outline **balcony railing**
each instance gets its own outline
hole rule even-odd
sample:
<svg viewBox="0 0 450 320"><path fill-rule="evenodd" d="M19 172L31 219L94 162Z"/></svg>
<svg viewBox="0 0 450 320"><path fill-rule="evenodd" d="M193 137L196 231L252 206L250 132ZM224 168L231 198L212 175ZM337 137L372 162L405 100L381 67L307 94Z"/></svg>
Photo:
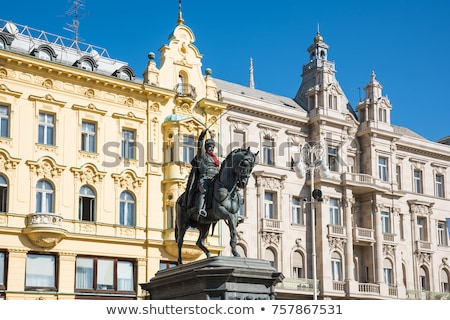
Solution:
<svg viewBox="0 0 450 320"><path fill-rule="evenodd" d="M433 252L431 242L419 240L417 240L416 243L416 247L417 251L424 252Z"/></svg>
<svg viewBox="0 0 450 320"><path fill-rule="evenodd" d="M391 233L383 233L383 238L384 242L394 243L395 239L395 234Z"/></svg>
<svg viewBox="0 0 450 320"><path fill-rule="evenodd" d="M53 247L58 243L64 238L66 237L67 231L63 226L63 216L53 213L32 213L27 216L26 223L26 227L23 231L27 236L32 243L40 247L44 248L48 248Z"/></svg>
<svg viewBox="0 0 450 320"><path fill-rule="evenodd" d="M330 224L326 227L328 227L328 235L338 237L346 237L346 231L345 227L341 225L336 225Z"/></svg>
<svg viewBox="0 0 450 320"><path fill-rule="evenodd" d="M358 291L361 293L371 293L380 294L380 287L378 284L368 283L358 283Z"/></svg>
<svg viewBox="0 0 450 320"><path fill-rule="evenodd" d="M407 293L407 299L412 300L450 300L450 293L448 292L436 292L421 290L407 290L406 295Z"/></svg>
<svg viewBox="0 0 450 320"><path fill-rule="evenodd" d="M179 97L188 97L194 99L196 99L197 95L195 87L193 85L186 83L180 83L176 85L174 89L176 92L176 96Z"/></svg>
<svg viewBox="0 0 450 320"><path fill-rule="evenodd" d="M355 241L366 242L375 242L374 235L374 230L372 229L363 228L359 227L354 227L353 230L354 239Z"/></svg>
<svg viewBox="0 0 450 320"><path fill-rule="evenodd" d="M261 219L262 223L262 226L263 230L268 231L281 231L281 221L276 219L263 218Z"/></svg>

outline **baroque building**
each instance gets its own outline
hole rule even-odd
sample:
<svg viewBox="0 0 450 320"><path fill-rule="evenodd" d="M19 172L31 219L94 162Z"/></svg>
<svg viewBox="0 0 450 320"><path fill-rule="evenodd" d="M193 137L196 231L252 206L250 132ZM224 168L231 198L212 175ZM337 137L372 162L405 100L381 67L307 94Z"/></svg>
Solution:
<svg viewBox="0 0 450 320"><path fill-rule="evenodd" d="M305 56L301 84L293 99L255 89L251 72L248 87L212 77L211 69L202 70L202 55L196 46L194 32L185 24L180 10L175 28L159 51L160 63L156 63L156 54L150 53L141 79L126 62L111 58L105 49L0 19L0 237L0 299L145 299L148 295L139 285L149 281L158 270L175 266L177 257L174 229L176 200L184 190L200 132L207 126L215 134L220 161L235 147L247 146L260 154L247 189L242 190L245 201L240 213L244 219L238 228L238 248L242 257L269 260L285 277L276 289L278 299L312 299L315 282L319 299L434 299L450 297L450 274L448 237L450 148L446 137L437 142L430 141L408 129L391 124L391 104L374 72L368 76L364 99L353 109L335 77L335 63L327 59L329 47L318 32ZM331 173L327 178L316 174L298 177L294 169L299 146L320 141L326 145L323 156ZM227 228L222 222L207 242L213 255L229 255ZM196 245L197 231L188 230L182 255L187 262L205 258ZM312 201L312 185L322 191L323 199ZM314 242L312 238L311 214L315 213Z"/></svg>

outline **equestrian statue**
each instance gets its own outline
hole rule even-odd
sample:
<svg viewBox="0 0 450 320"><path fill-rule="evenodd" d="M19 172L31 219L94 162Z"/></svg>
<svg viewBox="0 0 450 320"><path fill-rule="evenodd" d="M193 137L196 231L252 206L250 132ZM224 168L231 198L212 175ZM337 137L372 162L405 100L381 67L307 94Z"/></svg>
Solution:
<svg viewBox="0 0 450 320"><path fill-rule="evenodd" d="M238 215L240 207L243 203L243 199L238 191L245 188L255 164L256 157L259 152L255 153L251 152L249 148L237 148L230 152L221 165L213 151L215 146L214 137L209 130L205 129L200 134L197 145L197 153L191 163L192 167L185 190L176 201L176 213L175 236L178 247L178 264L182 264L182 249L185 233L191 226L199 230L199 235L196 245L210 258L210 253L204 244L212 224L212 235L216 224L220 220L224 220L230 230L230 245L233 256L239 257L236 247L237 239L237 226L241 221ZM211 137L205 140L207 131Z"/></svg>

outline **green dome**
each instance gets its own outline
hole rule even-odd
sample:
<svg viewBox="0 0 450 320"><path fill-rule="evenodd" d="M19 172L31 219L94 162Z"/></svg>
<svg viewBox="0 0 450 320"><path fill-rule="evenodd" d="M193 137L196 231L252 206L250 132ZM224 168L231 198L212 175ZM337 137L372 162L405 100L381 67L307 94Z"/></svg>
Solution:
<svg viewBox="0 0 450 320"><path fill-rule="evenodd" d="M176 114L172 114L168 116L167 116L164 121L165 122L173 122L183 120L187 118L187 117L182 115Z"/></svg>

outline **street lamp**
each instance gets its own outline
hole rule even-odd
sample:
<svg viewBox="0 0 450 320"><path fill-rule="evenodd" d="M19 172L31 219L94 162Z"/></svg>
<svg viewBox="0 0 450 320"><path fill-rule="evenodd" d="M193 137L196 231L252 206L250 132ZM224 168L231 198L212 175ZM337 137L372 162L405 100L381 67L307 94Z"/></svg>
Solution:
<svg viewBox="0 0 450 320"><path fill-rule="evenodd" d="M307 142L304 144L299 146L299 156L294 166L294 170L299 178L305 178L306 174L306 170L309 170L311 182L311 196L310 200L311 212L312 257L313 267L313 299L317 301L317 262L316 255L315 232L315 201L323 202L322 195L322 190L314 188L314 175L316 168L320 169L321 176L328 177L330 173L326 160L326 153L327 149L325 143L321 142Z"/></svg>

